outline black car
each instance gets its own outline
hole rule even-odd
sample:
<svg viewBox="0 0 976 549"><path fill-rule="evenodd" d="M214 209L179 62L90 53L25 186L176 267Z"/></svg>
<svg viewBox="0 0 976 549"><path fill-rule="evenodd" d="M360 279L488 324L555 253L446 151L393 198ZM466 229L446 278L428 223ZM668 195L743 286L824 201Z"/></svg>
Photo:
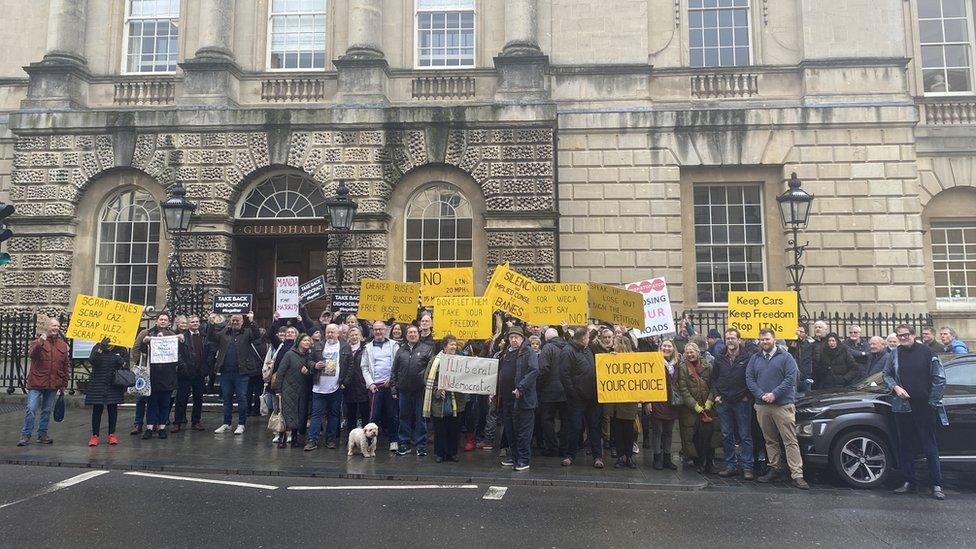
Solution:
<svg viewBox="0 0 976 549"><path fill-rule="evenodd" d="M833 468L848 485L860 488L876 487L884 483L897 468L895 447L896 435L891 402L896 397L888 391L880 372L849 388L811 393L796 402L796 419L798 440L805 464ZM942 463L976 463L976 353L955 357L945 362L946 384L943 400L949 421L948 427L939 427L937 436Z"/></svg>

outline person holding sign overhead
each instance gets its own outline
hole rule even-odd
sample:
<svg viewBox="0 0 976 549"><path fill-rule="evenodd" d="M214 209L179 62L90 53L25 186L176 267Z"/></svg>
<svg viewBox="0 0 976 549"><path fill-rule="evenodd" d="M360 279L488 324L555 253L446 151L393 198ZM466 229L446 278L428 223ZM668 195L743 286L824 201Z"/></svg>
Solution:
<svg viewBox="0 0 976 549"><path fill-rule="evenodd" d="M260 373L262 364L251 345L261 338L257 325L253 323L253 311L246 316L238 314L231 315L229 325L222 327L217 327L215 315L211 314L207 332L208 340L217 345L217 355L215 369L220 372L220 387L223 406L223 424L215 430L216 435L231 431L235 394L238 407L238 425L233 434L240 435L244 433L248 410L248 388L251 376Z"/></svg>
<svg viewBox="0 0 976 549"><path fill-rule="evenodd" d="M38 408L42 411L38 428L38 442L42 444L52 444L47 432L50 416L57 392L64 390L68 384L70 369L70 354L67 344L61 336L60 323L52 318L48 323L45 330L30 344L29 353L31 361L27 381L28 395L24 423L18 446L26 446L30 441Z"/></svg>
<svg viewBox="0 0 976 549"><path fill-rule="evenodd" d="M124 402L125 387L115 384L115 374L117 370L128 368L129 360L129 352L128 348L111 344L108 336L94 346L89 358L91 369L89 385L85 395L85 404L92 406L92 416L91 420L92 434L88 444L92 448L100 443L100 426L103 411L107 410L108 420L108 445L115 445L119 443L116 433L118 413L118 405Z"/></svg>
<svg viewBox="0 0 976 549"><path fill-rule="evenodd" d="M452 336L448 335L441 339L440 344L442 351L435 356L430 363L426 376L425 389L423 405L423 417L431 419L435 429L435 461L439 463L446 461L458 461L458 447L460 428L459 410L465 406L465 395L443 390L437 388L441 362L444 356L456 355L458 347L457 340Z"/></svg>

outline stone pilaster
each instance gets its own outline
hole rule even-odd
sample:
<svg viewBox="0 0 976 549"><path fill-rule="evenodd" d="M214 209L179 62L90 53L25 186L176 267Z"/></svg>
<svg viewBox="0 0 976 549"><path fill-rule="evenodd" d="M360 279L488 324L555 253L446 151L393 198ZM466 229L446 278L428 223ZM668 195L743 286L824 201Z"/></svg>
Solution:
<svg viewBox="0 0 976 549"><path fill-rule="evenodd" d="M180 104L202 105L236 106L241 72L231 48L232 44L234 12L234 0L198 0L199 12L200 45L193 58L179 64L185 75L184 90Z"/></svg>
<svg viewBox="0 0 976 549"><path fill-rule="evenodd" d="M548 65L548 58L539 48L537 36L538 0L510 0L505 3L505 45L500 55L496 56L494 60L495 66L499 73L499 79L496 95L496 100L509 101L546 99L548 95L545 78Z"/></svg>
<svg viewBox="0 0 976 549"><path fill-rule="evenodd" d="M87 0L50 0L46 51L42 60L23 67L29 76L27 97L21 104L26 108L80 109L85 107L87 100L87 88L90 77L84 52L85 32L87 13Z"/></svg>
<svg viewBox="0 0 976 549"><path fill-rule="evenodd" d="M340 101L352 103L387 103L386 91L389 72L389 68L382 49L382 0L350 0L349 7L348 29L349 29L348 45L345 55L333 61L338 71L338 97Z"/></svg>

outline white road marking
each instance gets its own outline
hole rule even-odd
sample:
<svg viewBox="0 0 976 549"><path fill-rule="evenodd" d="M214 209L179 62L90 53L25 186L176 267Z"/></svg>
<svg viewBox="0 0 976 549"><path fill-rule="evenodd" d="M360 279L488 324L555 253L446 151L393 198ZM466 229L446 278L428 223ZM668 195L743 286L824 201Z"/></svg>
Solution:
<svg viewBox="0 0 976 549"><path fill-rule="evenodd" d="M277 490L277 486L250 483L218 480L179 476L140 472L126 472L125 475L139 476L146 477L183 481L203 483L234 486L270 490Z"/></svg>
<svg viewBox="0 0 976 549"><path fill-rule="evenodd" d="M507 492L508 488L506 487L502 487L490 486L485 494L484 493L483 499L490 500L501 500Z"/></svg>
<svg viewBox="0 0 976 549"><path fill-rule="evenodd" d="M110 472L107 470L95 470L80 474L62 481L56 483L49 487L44 489L37 493L32 495L15 501L0 505L0 509L14 505L66 488L105 474Z"/></svg>
<svg viewBox="0 0 976 549"><path fill-rule="evenodd" d="M340 485L338 486L290 486L286 488L289 490L303 491L318 490L333 490L337 491L350 490L402 490L425 489L477 489L478 485L352 485L346 486Z"/></svg>

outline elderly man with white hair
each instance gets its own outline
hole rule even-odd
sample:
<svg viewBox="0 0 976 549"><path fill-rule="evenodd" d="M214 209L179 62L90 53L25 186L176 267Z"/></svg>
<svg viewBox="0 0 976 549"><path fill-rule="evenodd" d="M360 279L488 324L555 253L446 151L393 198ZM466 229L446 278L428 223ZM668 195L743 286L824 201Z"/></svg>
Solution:
<svg viewBox="0 0 976 549"><path fill-rule="evenodd" d="M564 438L557 435L555 419L558 416L564 431L569 422L568 411L565 391L560 378L561 356L568 342L553 328L548 328L544 333L545 341L539 356L539 374L537 382L537 389L539 397L542 437L544 447L543 456L554 457L562 455L566 450Z"/></svg>
<svg viewBox="0 0 976 549"><path fill-rule="evenodd" d="M883 371L886 362L889 358L890 351L887 347L884 339L879 336L872 336L868 342L868 356L867 361L862 372L865 378L877 373Z"/></svg>

